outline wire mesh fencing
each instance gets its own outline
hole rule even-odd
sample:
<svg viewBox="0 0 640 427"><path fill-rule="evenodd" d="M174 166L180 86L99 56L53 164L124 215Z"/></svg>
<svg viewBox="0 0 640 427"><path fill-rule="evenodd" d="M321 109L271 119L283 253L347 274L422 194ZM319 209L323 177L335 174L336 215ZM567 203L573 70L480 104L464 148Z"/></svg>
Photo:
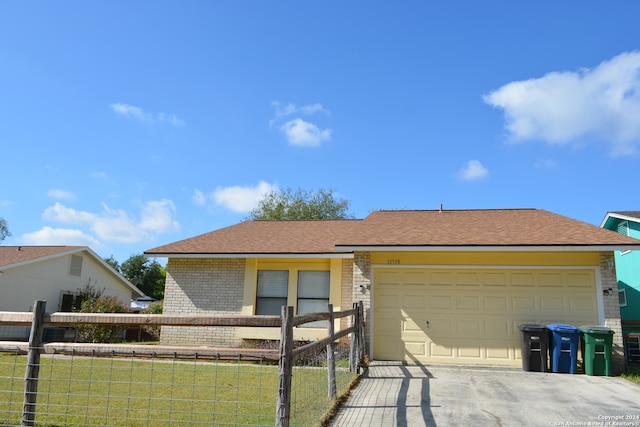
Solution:
<svg viewBox="0 0 640 427"><path fill-rule="evenodd" d="M277 394L278 370L272 361L260 360L255 362L235 361L199 358L197 353L186 359L184 354L174 358L139 356L132 352L128 354L114 354L110 357L77 355L46 355L40 359L35 425L54 426L193 426L203 425L274 426L275 404ZM23 418L23 377L26 361L26 355L2 353L0 360L0 425L21 425Z"/></svg>
<svg viewBox="0 0 640 427"><path fill-rule="evenodd" d="M336 402L336 397L345 392L358 374L364 356L361 321L362 307L334 314L330 306L330 313L316 313L293 317L296 325L313 321L334 319L353 316L352 326L337 333L330 326L327 338L312 343L294 343L291 337L279 343L280 349L223 349L192 347L171 347L148 345L56 343L43 344L33 326L29 342L0 342L0 426L199 426L306 426L321 425ZM134 317L127 319L121 316L107 317L84 316L75 320L92 323L133 324ZM158 324L192 323L193 319L177 318L170 315L152 315L143 322ZM227 326L248 320L244 319L198 317L198 321L204 326L218 325ZM0 312L0 323L21 323L27 318L26 313ZM34 309L33 323L51 324L56 322L54 315L37 315ZM273 325L274 319L267 319L265 324ZM289 322L289 334L281 334L289 337L293 323ZM278 320L284 329L285 318ZM65 324L71 323L67 315Z"/></svg>
<svg viewBox="0 0 640 427"><path fill-rule="evenodd" d="M292 371L291 396L291 411L290 426L313 426L327 420L335 401L330 392L331 384L327 374L327 347L317 348L304 349L296 355ZM357 376L356 372L351 371L349 366L350 346L346 341L334 341L336 396L340 396L349 390L351 384Z"/></svg>

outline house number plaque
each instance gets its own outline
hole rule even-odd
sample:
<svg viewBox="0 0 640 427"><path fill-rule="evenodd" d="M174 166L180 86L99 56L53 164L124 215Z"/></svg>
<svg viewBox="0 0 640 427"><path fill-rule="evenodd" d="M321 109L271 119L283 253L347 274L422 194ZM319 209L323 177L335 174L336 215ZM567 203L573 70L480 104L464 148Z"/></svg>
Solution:
<svg viewBox="0 0 640 427"><path fill-rule="evenodd" d="M388 265L399 265L400 263L400 259L388 259Z"/></svg>

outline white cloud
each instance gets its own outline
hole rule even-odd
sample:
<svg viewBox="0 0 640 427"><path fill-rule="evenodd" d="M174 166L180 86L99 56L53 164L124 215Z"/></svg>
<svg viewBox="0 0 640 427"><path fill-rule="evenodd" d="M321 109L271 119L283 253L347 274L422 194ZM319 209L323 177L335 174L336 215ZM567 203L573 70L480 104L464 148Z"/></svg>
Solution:
<svg viewBox="0 0 640 427"><path fill-rule="evenodd" d="M141 220L139 224L140 228L154 232L161 233L165 233L178 231L180 228L179 222L172 220L172 214L175 210L175 206L172 201L165 199L157 201L151 201L146 203L142 211Z"/></svg>
<svg viewBox="0 0 640 427"><path fill-rule="evenodd" d="M232 186L223 188L219 187L213 192L212 197L213 201L218 205L237 213L246 213L257 207L259 200L266 195L278 189L277 185L264 182L260 182L257 186L253 187Z"/></svg>
<svg viewBox="0 0 640 427"><path fill-rule="evenodd" d="M297 117L296 119L289 121L280 127L280 129L287 137L290 144L301 146L318 146L323 142L331 139L331 130L329 129L320 130L316 125L305 121Z"/></svg>
<svg viewBox="0 0 640 427"><path fill-rule="evenodd" d="M56 201L55 205L46 208L43 214L43 218L52 221L73 224L91 224L97 217L96 215L88 212L78 211L72 208L67 207Z"/></svg>
<svg viewBox="0 0 640 427"><path fill-rule="evenodd" d="M469 181L482 179L489 175L489 171L477 160L469 160L465 168L461 169L459 172L459 176L462 180Z"/></svg>
<svg viewBox="0 0 640 427"><path fill-rule="evenodd" d="M83 246L88 246L94 249L99 249L105 246L90 235L86 234L80 230L72 229L53 228L44 226L41 230L35 232L23 234L20 240L21 243L27 245L60 245Z"/></svg>
<svg viewBox="0 0 640 427"><path fill-rule="evenodd" d="M147 239L151 233L164 233L176 231L180 228L179 223L171 218L175 207L171 201L167 200L146 202L142 209L141 218L138 222L122 209L112 209L103 203L103 211L97 214L84 211L80 211L64 206L58 202L44 211L43 218L47 220L80 226L88 227L100 239L107 242L130 243L136 243Z"/></svg>
<svg viewBox="0 0 640 427"><path fill-rule="evenodd" d="M571 143L582 137L595 137L609 144L611 155L627 155L635 153L640 142L640 59L640 50L621 54L608 61L603 62L593 69L583 69L573 72L552 72L540 78L513 82L507 84L485 96L484 100L487 104L504 110L505 118L505 126L510 140L515 141L538 139L551 143L560 144Z"/></svg>
<svg viewBox="0 0 640 427"><path fill-rule="evenodd" d="M201 190L195 189L192 199L193 203L198 206L204 206L206 203L206 197L204 193Z"/></svg>
<svg viewBox="0 0 640 427"><path fill-rule="evenodd" d="M312 115L318 113L323 113L327 115L331 114L329 110L327 110L319 103L311 104L299 107L292 103L283 105L278 101L272 101L271 104L275 111L275 117L268 123L272 127L279 119L293 115Z"/></svg>
<svg viewBox="0 0 640 427"><path fill-rule="evenodd" d="M72 193L68 191L59 189L52 189L48 191L48 196L55 199L64 200L75 200L75 194Z"/></svg>
<svg viewBox="0 0 640 427"><path fill-rule="evenodd" d="M186 125L184 121L180 119L174 114L160 112L155 114L144 111L143 108L121 103L110 104L110 108L116 113L120 115L141 121L151 123L157 122L166 123L176 126Z"/></svg>

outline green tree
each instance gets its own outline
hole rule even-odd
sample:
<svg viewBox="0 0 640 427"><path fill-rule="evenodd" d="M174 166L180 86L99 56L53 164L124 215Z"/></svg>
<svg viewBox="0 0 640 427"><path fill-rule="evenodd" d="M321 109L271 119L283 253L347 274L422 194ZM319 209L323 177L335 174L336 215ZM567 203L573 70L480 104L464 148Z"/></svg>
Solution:
<svg viewBox="0 0 640 427"><path fill-rule="evenodd" d="M148 258L141 254L131 256L121 264L120 269L122 274L146 295L158 299L162 299L164 295L164 289L166 278L166 270L155 260L150 261Z"/></svg>
<svg viewBox="0 0 640 427"><path fill-rule="evenodd" d="M113 255L109 255L111 256L107 258L104 258L104 261L117 271L121 273L121 268L119 262L115 259Z"/></svg>
<svg viewBox="0 0 640 427"><path fill-rule="evenodd" d="M259 202L257 207L249 213L248 219L253 220L314 220L347 219L355 217L349 211L349 201L335 197L333 190L329 190L321 189L317 191L310 191L299 189L294 192L291 188L284 190L276 190L264 196Z"/></svg>
<svg viewBox="0 0 640 427"><path fill-rule="evenodd" d="M5 238L11 236L6 220L4 218L0 217L0 242L4 241Z"/></svg>

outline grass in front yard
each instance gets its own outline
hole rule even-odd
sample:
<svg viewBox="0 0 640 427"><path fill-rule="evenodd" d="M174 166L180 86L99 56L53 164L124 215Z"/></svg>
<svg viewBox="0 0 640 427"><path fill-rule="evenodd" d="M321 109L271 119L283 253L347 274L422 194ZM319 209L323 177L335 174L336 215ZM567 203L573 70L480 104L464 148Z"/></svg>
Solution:
<svg viewBox="0 0 640 427"><path fill-rule="evenodd" d="M277 367L270 365L182 361L114 359L96 358L57 358L42 357L38 390L36 426L108 425L128 426L199 425L274 425L278 382ZM0 355L0 424L20 425L22 407L23 379L26 356Z"/></svg>
<svg viewBox="0 0 640 427"><path fill-rule="evenodd" d="M182 360L56 356L42 356L39 375L36 426L48 427L67 426L163 426L232 425L273 426L275 421L278 384L278 367L272 364ZM327 370L319 366L313 367L295 366L293 375L292 412L291 425L317 425L334 404L327 396ZM0 353L0 425L19 425L21 420L26 356ZM340 367L336 373L339 394L347 389L355 375Z"/></svg>
<svg viewBox="0 0 640 427"><path fill-rule="evenodd" d="M640 366L630 366L625 373L621 374L621 378L622 377L630 381L640 385Z"/></svg>

